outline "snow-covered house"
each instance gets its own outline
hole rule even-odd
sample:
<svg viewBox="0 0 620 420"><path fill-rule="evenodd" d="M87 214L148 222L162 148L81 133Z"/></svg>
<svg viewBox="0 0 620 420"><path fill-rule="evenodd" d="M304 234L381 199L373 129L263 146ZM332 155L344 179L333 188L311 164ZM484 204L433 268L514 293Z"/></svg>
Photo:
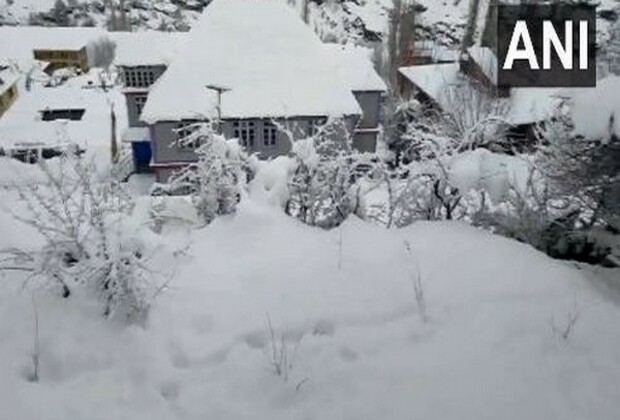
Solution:
<svg viewBox="0 0 620 420"><path fill-rule="evenodd" d="M34 60L45 64L44 70L51 75L56 69L72 67L86 73L90 67L88 49L89 43L96 40L105 35L106 31L100 28L70 27L65 28L53 27L38 27L21 26L17 27L0 27L0 56L14 60L25 72L32 64Z"/></svg>
<svg viewBox="0 0 620 420"><path fill-rule="evenodd" d="M293 132L300 137L308 135L329 117L345 117L353 137L354 147L374 152L379 124L380 104L385 87L369 60L360 51L346 50L323 44L315 34L283 0L214 0L194 26L184 47L168 69L152 87L141 117L150 127L154 167L160 181L166 180L170 173L195 160L196 156L191 146L179 144L178 139L184 135L184 128L197 121L221 119L220 128L225 136L239 139L243 146L262 157L270 157L289 153L291 145L288 137L277 128L277 121L294 127Z"/></svg>
<svg viewBox="0 0 620 420"><path fill-rule="evenodd" d="M96 159L109 162L110 158L110 144L112 136L112 108L119 116L117 125L121 127L125 124L122 96L118 91L105 93L89 84L87 75L74 79L60 87L46 87L40 84L33 84L30 90L23 90L13 105L0 120L0 154L12 156L24 161L33 162L41 157L46 158L55 156L67 149L74 146Z"/></svg>
<svg viewBox="0 0 620 420"><path fill-rule="evenodd" d="M165 32L148 31L136 33L113 33L113 39L116 43L115 63L120 71L123 82L123 92L126 98L128 127L122 134L122 141L131 145L136 172L146 172L150 170L151 150L149 128L140 118L150 90L152 86L166 70L177 51L186 38L186 34Z"/></svg>
<svg viewBox="0 0 620 420"><path fill-rule="evenodd" d="M11 106L17 98L18 93L17 84L19 78L18 74L10 65L0 62L0 118Z"/></svg>
<svg viewBox="0 0 620 420"><path fill-rule="evenodd" d="M462 54L459 60L447 63L441 63L403 67L399 69L400 77L399 93L406 98L415 98L441 111L452 112L466 106L473 108L485 107L498 114L493 117L502 118L511 127L507 135L516 142L531 141L533 134L533 126L551 117L557 105L563 98L563 90L556 88L507 88L498 85L497 74L498 64L494 52L487 47L474 46L468 49L466 53ZM471 104L454 102L472 100Z"/></svg>

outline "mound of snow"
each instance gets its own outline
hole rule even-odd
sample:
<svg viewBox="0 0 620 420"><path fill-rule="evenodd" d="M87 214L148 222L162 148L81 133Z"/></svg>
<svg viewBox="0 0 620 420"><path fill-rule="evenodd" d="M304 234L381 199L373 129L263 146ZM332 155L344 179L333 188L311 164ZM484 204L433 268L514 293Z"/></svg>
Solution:
<svg viewBox="0 0 620 420"><path fill-rule="evenodd" d="M217 219L210 227L190 233L192 247L181 253L164 252L180 247L188 235L169 232L160 238L162 252L150 257L160 269L177 268L169 290L159 296L145 327L122 328L101 320L90 300L78 294L66 302L42 290L35 293L39 316L41 379L39 383L27 383L33 345L33 315L30 294L14 292L16 279L7 276L0 284L0 408L6 418L25 420L84 418L92 420L139 419L402 419L406 418L469 419L616 419L620 406L620 330L616 327L620 312L617 303L600 293L579 269L550 259L527 246L454 223L421 223L403 230L387 230L352 219L332 232L310 228L284 216L280 210L250 200L243 201L237 216ZM429 321L424 323L418 314L413 283L419 272ZM274 357L285 352L287 377L275 375ZM560 334L575 313L578 319L567 341ZM263 186L274 176L266 175Z"/></svg>
<svg viewBox="0 0 620 420"><path fill-rule="evenodd" d="M620 136L620 102L617 95L620 91L620 76L611 76L597 82L597 87L594 89L578 89L573 93L572 110L572 116L578 133L583 135L587 138L594 139L609 139L611 135Z"/></svg>

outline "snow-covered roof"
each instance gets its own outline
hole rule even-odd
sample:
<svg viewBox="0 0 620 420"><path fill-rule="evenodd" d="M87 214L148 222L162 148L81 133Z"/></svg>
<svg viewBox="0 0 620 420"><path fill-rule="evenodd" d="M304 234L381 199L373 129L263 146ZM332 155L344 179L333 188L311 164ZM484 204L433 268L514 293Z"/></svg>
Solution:
<svg viewBox="0 0 620 420"><path fill-rule="evenodd" d="M4 27L0 26L0 58L11 59L18 63L23 70L28 70L34 63L33 50L38 49L59 49L78 50L92 42L106 36L116 43L116 53L114 62L119 65L139 65L168 64L188 34L156 31L134 32L108 32L100 28L69 27L65 28L57 27Z"/></svg>
<svg viewBox="0 0 620 420"><path fill-rule="evenodd" d="M92 40L96 39L106 33L103 29L95 28L73 27L68 28L60 27L32 27L28 26L8 27L0 27L0 58L4 58L14 60L24 70L28 69L34 63L33 51L37 49L46 49L79 50L84 47Z"/></svg>
<svg viewBox="0 0 620 420"><path fill-rule="evenodd" d="M129 127L122 133L122 141L127 143L140 142L148 141L150 138L150 131L148 127Z"/></svg>
<svg viewBox="0 0 620 420"><path fill-rule="evenodd" d="M94 153L101 154L97 150L108 149L111 135L111 112L110 107L113 103L116 111L119 139L122 128L126 126L126 113L123 95L117 92L104 92L97 88L84 88L79 82L87 76L72 79L73 83L53 88L44 87L38 83L33 84L31 90L22 90L17 100L0 121L0 149L51 148L61 147L71 143L77 144L84 149ZM85 113L80 121L61 120L51 121L42 121L41 110L66 110L68 109L84 109Z"/></svg>
<svg viewBox="0 0 620 420"><path fill-rule="evenodd" d="M480 68L492 84L497 85L498 78L497 77L498 61L494 52L489 47L473 46L468 48L467 52L469 56Z"/></svg>
<svg viewBox="0 0 620 420"><path fill-rule="evenodd" d="M115 59L114 61L116 65L123 66L156 65L161 64L168 65L176 54L183 43L187 38L187 33L175 32L149 31L143 32L115 32L107 34L117 44Z"/></svg>
<svg viewBox="0 0 620 420"><path fill-rule="evenodd" d="M15 27L0 27L0 37L2 40L2 46L0 46L0 54L8 57L17 58L23 54L22 50L27 50L31 56L33 49L50 49L79 50L87 45L89 41L106 33L102 28L82 27L53 27L17 26ZM17 54L10 54L13 50Z"/></svg>
<svg viewBox="0 0 620 420"><path fill-rule="evenodd" d="M450 86L456 86L467 83L468 79L460 71L459 62L450 63L434 64L413 66L400 68L399 72L444 110L449 111L452 105L449 90ZM517 125L529 124L542 121L549 117L562 96L561 90L556 88L511 88L509 98L501 98L497 100L506 104L507 119L510 124Z"/></svg>
<svg viewBox="0 0 620 420"><path fill-rule="evenodd" d="M338 69L340 73L340 77L346 82L352 91L379 91L383 92L387 90L387 85L378 74L374 67L371 57L371 50L367 48L352 45L330 44L325 44L326 48L330 49L340 63Z"/></svg>
<svg viewBox="0 0 620 420"><path fill-rule="evenodd" d="M361 110L350 89L341 78L339 69L340 61L319 39L316 35L283 0L214 0L207 8L190 33L190 38L178 56L152 89L142 115L143 120L150 123L158 121L213 118L217 116L218 95L210 86L228 89L221 96L221 116L226 118L282 117L338 115L359 115Z"/></svg>
<svg viewBox="0 0 620 420"><path fill-rule="evenodd" d="M458 82L461 74L458 62L452 63L448 63L421 65L412 66L399 68L399 72L415 85L419 89L430 98L443 108L447 105L447 99L445 93L445 87Z"/></svg>

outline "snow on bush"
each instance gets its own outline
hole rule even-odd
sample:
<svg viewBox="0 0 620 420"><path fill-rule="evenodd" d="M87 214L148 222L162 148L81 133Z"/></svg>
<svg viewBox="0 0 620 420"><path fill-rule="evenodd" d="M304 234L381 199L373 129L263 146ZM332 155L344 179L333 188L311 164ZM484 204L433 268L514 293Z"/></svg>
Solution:
<svg viewBox="0 0 620 420"><path fill-rule="evenodd" d="M355 206L355 199L353 190L355 162L352 147L352 140L345 122L341 119L329 119L326 124L319 128L315 135L307 139L293 142L293 154L296 162L289 177L289 198L285 206L286 213L309 225L321 227L327 229L339 226L353 211Z"/></svg>
<svg viewBox="0 0 620 420"><path fill-rule="evenodd" d="M19 221L35 229L43 239L36 249L13 247L0 250L0 270L26 273L25 284L37 280L48 286L59 289L63 297L68 298L75 287L83 285L97 293L102 302L104 315L123 317L132 322L142 321L147 314L155 289L154 276L147 267L147 244L141 241L137 227L131 221L132 201L120 184L111 178L100 180L96 178L94 167L69 151L54 161L41 161L39 165L44 178L4 186L7 196L17 196L21 205L13 210L13 216Z"/></svg>
<svg viewBox="0 0 620 420"><path fill-rule="evenodd" d="M597 134L603 137L589 137L581 135L579 105L574 105L572 118L560 109L556 118L540 128L538 133L541 140L538 162L539 167L554 189L560 194L573 197L579 202L581 212L588 224L593 225L602 221L620 230L620 139L614 131L600 132L592 131L592 136ZM610 124L615 122L614 114L610 114Z"/></svg>
<svg viewBox="0 0 620 420"><path fill-rule="evenodd" d="M205 224L209 224L218 216L222 215L233 214L244 192L247 182L253 175L253 171L250 158L243 150L236 140L228 140L216 131L212 123L197 123L189 126L190 134L178 141L182 145L198 145L195 151L198 158L197 162L189 165L177 173L173 174L167 185L161 187L164 192L190 194L197 211L202 218Z"/></svg>

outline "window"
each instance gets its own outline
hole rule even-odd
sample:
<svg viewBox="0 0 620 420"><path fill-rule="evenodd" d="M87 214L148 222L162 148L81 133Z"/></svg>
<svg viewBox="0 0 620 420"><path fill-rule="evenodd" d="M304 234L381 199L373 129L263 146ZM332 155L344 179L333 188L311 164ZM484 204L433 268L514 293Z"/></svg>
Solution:
<svg viewBox="0 0 620 420"><path fill-rule="evenodd" d="M68 120L76 121L80 121L85 113L85 109L57 109L51 110L47 110L41 111L41 117L42 121Z"/></svg>
<svg viewBox="0 0 620 420"><path fill-rule="evenodd" d="M139 96L135 96L135 103L138 117L140 116L147 100L147 95L137 95Z"/></svg>
<svg viewBox="0 0 620 420"><path fill-rule="evenodd" d="M200 145L200 139L197 135L193 138L189 138L200 128L196 122L183 122L178 124L174 130L176 134L176 144L179 149L184 150L188 150L192 151L197 149Z"/></svg>
<svg viewBox="0 0 620 420"><path fill-rule="evenodd" d="M233 123L234 133L234 137L239 139L242 145L245 147L251 148L254 147L255 141L255 122L251 121L238 121Z"/></svg>
<svg viewBox="0 0 620 420"><path fill-rule="evenodd" d="M154 72L150 69L146 68L133 68L125 70L125 82L127 87L144 88L150 87L155 81L155 76Z"/></svg>
<svg viewBox="0 0 620 420"><path fill-rule="evenodd" d="M277 132L277 128L272 122L266 121L263 126L263 142L264 146L269 147L276 147Z"/></svg>
<svg viewBox="0 0 620 420"><path fill-rule="evenodd" d="M311 136L315 136L326 123L327 122L326 118L316 118L308 121L308 135Z"/></svg>

